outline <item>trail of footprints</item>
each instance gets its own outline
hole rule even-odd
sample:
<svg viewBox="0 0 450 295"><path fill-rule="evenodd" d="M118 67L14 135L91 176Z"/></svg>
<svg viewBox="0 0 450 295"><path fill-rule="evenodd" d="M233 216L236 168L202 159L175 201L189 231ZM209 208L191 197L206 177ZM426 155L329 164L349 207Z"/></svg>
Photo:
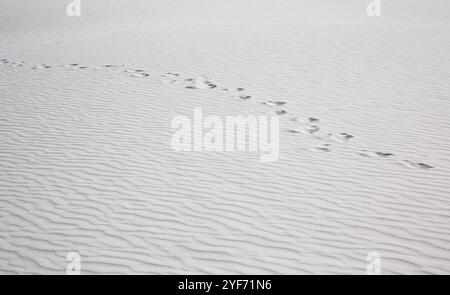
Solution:
<svg viewBox="0 0 450 295"><path fill-rule="evenodd" d="M177 84L188 89L214 89L230 93L233 97L239 100L252 100L260 103L272 108L276 108L273 112L275 115L287 117L291 122L298 123L296 128L285 129L286 132L293 134L304 134L312 136L321 143L310 150L320 152L332 152L333 143L345 143L352 140L354 136L345 132L335 134L331 133L321 134L320 119L312 117L303 119L294 116L290 116L286 110L281 108L287 104L286 102L269 100L270 101L262 101L246 93L245 89L241 87L233 89L229 88L221 88L207 76L201 76L197 78L184 78L178 73L168 73L161 75L162 82L168 84ZM373 158L395 158L394 154L385 152L362 150L358 153L361 156ZM432 169L433 167L427 164L412 162L408 160L398 160L394 163L410 168Z"/></svg>
<svg viewBox="0 0 450 295"><path fill-rule="evenodd" d="M306 118L300 118L290 115L283 107L288 103L281 101L276 101L272 100L264 101L256 98L246 92L244 88L240 87L236 88L226 88L220 87L207 76L202 76L195 78L184 78L178 73L169 72L161 76L161 81L166 84L172 84L179 85L187 89L212 89L229 93L234 99L246 101L251 100L264 105L270 108L275 108L272 113L286 118L297 127L283 130L294 135L302 134L311 136L318 141L318 145L312 148L311 151L327 153L332 152L333 143L345 143L352 140L355 137L346 132L338 133L323 133L320 119L312 117ZM122 72L134 78L142 78L150 76L145 70L132 68L122 65L107 64L102 66L92 67L74 63L64 65L54 66L47 64L37 64L31 65L31 70L43 70L53 68L60 68L70 70L108 70ZM360 150L357 154L362 157L386 159L395 159L395 155L387 152L364 150ZM408 168L429 169L435 168L433 166L423 163L406 160L394 160L394 163ZM21 62L11 61L5 58L0 60L0 64L6 65L15 68L28 66L24 61Z"/></svg>
<svg viewBox="0 0 450 295"><path fill-rule="evenodd" d="M59 68L67 70L99 70L108 69L114 71L122 72L128 74L129 76L137 78L147 77L150 75L142 69L136 69L128 67L125 65L119 65L107 64L99 66L95 66L95 67L83 65L76 63L72 64L59 65L39 64L34 64L30 65L32 70L41 70L53 68ZM0 59L0 64L9 66L13 68L22 67L26 67L27 65L25 61L19 62L11 61L7 59Z"/></svg>

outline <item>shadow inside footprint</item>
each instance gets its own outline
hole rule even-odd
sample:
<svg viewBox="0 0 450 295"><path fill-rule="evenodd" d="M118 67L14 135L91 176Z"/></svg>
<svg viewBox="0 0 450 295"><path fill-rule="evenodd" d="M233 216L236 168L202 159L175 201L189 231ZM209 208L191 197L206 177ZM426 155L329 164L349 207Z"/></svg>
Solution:
<svg viewBox="0 0 450 295"><path fill-rule="evenodd" d="M325 147L317 147L316 149L320 151L329 152L331 151L329 148Z"/></svg>
<svg viewBox="0 0 450 295"><path fill-rule="evenodd" d="M416 164L419 168L426 169L430 169L434 168L434 167L427 164L421 163L416 163Z"/></svg>
<svg viewBox="0 0 450 295"><path fill-rule="evenodd" d="M269 106L281 106L286 104L286 102L269 101L268 101L267 102L263 102L261 103Z"/></svg>
<svg viewBox="0 0 450 295"><path fill-rule="evenodd" d="M326 135L331 139L331 140L339 142L344 142L348 141L353 138L354 138L354 136L347 133L343 133L333 134L330 133Z"/></svg>
<svg viewBox="0 0 450 295"><path fill-rule="evenodd" d="M204 83L208 86L209 86L210 89L213 89L217 87L218 86L213 83L209 81L207 81Z"/></svg>
<svg viewBox="0 0 450 295"><path fill-rule="evenodd" d="M323 152L331 152L331 149L329 147L332 145L328 144L324 144L324 145L317 147L315 147L311 149L312 151Z"/></svg>
<svg viewBox="0 0 450 295"><path fill-rule="evenodd" d="M52 67L50 66L45 64L41 64L39 65L33 65L31 69L35 70L38 69L47 69Z"/></svg>
<svg viewBox="0 0 450 295"><path fill-rule="evenodd" d="M358 154L362 156L369 157L381 157L385 158L390 157L395 155L391 153L378 152L374 152L366 150L361 150Z"/></svg>
<svg viewBox="0 0 450 295"><path fill-rule="evenodd" d="M294 129L286 129L285 131L287 132L296 134L301 133L301 131Z"/></svg>
<svg viewBox="0 0 450 295"><path fill-rule="evenodd" d="M421 163L415 163L408 160L403 160L405 161L401 161L398 163L408 168L418 168L427 170L429 169L433 169L434 167L427 164Z"/></svg>
<svg viewBox="0 0 450 295"><path fill-rule="evenodd" d="M394 156L394 154L390 153L376 152L375 152L378 156L383 157L387 157Z"/></svg>
<svg viewBox="0 0 450 295"><path fill-rule="evenodd" d="M146 73L133 73L135 74L131 74L130 76L136 78L144 77L148 77L150 75Z"/></svg>

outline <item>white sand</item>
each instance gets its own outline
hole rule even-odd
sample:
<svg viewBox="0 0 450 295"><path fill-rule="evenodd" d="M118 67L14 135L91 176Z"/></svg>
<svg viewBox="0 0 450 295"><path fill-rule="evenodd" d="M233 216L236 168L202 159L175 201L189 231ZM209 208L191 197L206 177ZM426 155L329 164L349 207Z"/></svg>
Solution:
<svg viewBox="0 0 450 295"><path fill-rule="evenodd" d="M450 148L449 129L450 95L450 29L445 2L429 8L428 1L395 1L395 5L384 5L385 18L375 20L365 15L365 6L352 1L339 7L328 0L315 6L309 1L287 1L285 6L251 1L240 7L237 1L192 1L190 6L181 1L157 1L150 5L138 0L134 6L118 0L85 5L81 18L68 18L60 1L44 1L40 4L17 5L19 1L5 0L0 7L0 61L0 97L0 273L65 273L67 252L80 252L83 273L236 274L366 274L366 254L376 251L381 255L383 274L450 274ZM258 154L245 152L219 153L175 153L171 147L171 119L178 114L192 116L194 107L202 107L207 114L222 116L243 115L267 115L281 109L288 112L280 118L280 161L260 164ZM185 79L196 79L204 75L219 87L212 89L187 89ZM242 87L251 100L235 99L236 94L221 90ZM261 102L287 102L282 107ZM169 72L180 76L161 76ZM311 124L308 118L320 119Z"/></svg>

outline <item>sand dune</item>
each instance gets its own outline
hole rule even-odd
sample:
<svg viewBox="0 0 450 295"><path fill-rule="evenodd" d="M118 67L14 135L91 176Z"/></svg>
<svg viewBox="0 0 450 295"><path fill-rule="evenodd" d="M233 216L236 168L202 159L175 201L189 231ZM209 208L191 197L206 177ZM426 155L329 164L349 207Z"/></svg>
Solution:
<svg viewBox="0 0 450 295"><path fill-rule="evenodd" d="M450 270L450 142L448 132L450 59L448 26L410 26L258 25L242 26L155 28L144 23L129 22L37 29L31 32L2 31L0 35L0 258L0 274L64 274L67 266L66 255L77 251L82 257L82 273L221 274L366 274L368 252L378 252L382 258L382 274L448 274ZM258 154L246 152L175 152L171 147L171 119L178 115L192 116L195 107L202 107L205 113L219 116L278 115L280 119L280 159L274 162L261 164Z"/></svg>

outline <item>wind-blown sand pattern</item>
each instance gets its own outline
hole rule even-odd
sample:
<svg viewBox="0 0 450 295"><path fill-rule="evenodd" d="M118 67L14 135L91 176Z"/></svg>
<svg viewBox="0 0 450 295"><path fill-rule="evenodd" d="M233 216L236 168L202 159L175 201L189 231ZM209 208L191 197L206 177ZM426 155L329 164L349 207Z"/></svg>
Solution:
<svg viewBox="0 0 450 295"><path fill-rule="evenodd" d="M447 26L387 27L330 26L238 26L186 28L161 28L139 23L93 25L88 22L73 27L37 29L31 32L0 31L0 252L0 274L65 274L67 253L75 251L82 256L82 273L217 274L366 274L368 252L381 253L383 274L450 274L450 146L448 116L450 109L450 35ZM260 163L258 154L246 152L174 152L171 147L171 119L178 115L193 116L194 107L202 107L207 115L276 115L280 116L280 159L272 163Z"/></svg>

